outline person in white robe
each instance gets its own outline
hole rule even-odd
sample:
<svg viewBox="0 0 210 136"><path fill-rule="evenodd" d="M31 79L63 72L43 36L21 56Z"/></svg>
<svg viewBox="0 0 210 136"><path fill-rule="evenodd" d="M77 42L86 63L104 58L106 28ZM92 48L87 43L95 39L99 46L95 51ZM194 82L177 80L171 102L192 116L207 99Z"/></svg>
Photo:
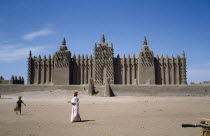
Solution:
<svg viewBox="0 0 210 136"><path fill-rule="evenodd" d="M74 92L74 96L71 101L68 102L72 104L72 110L70 118L71 123L72 122L80 122L81 120L79 112L79 98L77 97L78 93L79 92Z"/></svg>

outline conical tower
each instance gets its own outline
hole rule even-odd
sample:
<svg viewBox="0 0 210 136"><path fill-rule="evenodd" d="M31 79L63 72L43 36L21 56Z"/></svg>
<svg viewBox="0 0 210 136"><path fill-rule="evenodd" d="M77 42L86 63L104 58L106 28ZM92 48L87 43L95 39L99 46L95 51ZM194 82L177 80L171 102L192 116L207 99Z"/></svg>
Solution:
<svg viewBox="0 0 210 136"><path fill-rule="evenodd" d="M33 72L33 62L32 53L30 49L29 53L28 62L28 77L27 84L33 84L33 75L34 77Z"/></svg>
<svg viewBox="0 0 210 136"><path fill-rule="evenodd" d="M138 83L140 84L144 84L148 83L155 84L155 73L154 56L153 51L149 49L149 47L147 41L146 36L144 36L143 45L143 46L140 52L139 51L139 56L138 60L139 58L138 69Z"/></svg>
<svg viewBox="0 0 210 136"><path fill-rule="evenodd" d="M66 39L64 38L60 47L58 51L56 51L53 57L54 64L53 81L54 85L69 85L71 82L71 76L72 78L71 72L72 74L71 69L72 71L71 64L71 53L67 48L66 43Z"/></svg>
<svg viewBox="0 0 210 136"><path fill-rule="evenodd" d="M113 46L109 47L108 45L109 44L105 42L105 37L103 33L101 40L101 41L98 45L95 45L94 54L94 58L95 62L93 70L94 70L94 80L95 84L101 84L105 83L106 79L104 78L108 78L110 79L110 83L113 84L114 82L114 74L113 57Z"/></svg>

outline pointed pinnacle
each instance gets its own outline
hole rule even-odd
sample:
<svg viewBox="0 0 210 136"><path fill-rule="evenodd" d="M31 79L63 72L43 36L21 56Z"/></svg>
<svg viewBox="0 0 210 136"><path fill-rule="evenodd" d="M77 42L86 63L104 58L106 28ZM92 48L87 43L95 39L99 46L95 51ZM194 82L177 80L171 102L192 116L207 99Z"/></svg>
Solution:
<svg viewBox="0 0 210 136"><path fill-rule="evenodd" d="M147 40L145 35L144 38L143 45L147 45Z"/></svg>
<svg viewBox="0 0 210 136"><path fill-rule="evenodd" d="M183 49L182 56L185 57L185 53Z"/></svg>
<svg viewBox="0 0 210 136"><path fill-rule="evenodd" d="M29 56L31 57L32 56L31 49L29 52Z"/></svg>
<svg viewBox="0 0 210 136"><path fill-rule="evenodd" d="M120 58L120 55L118 53L117 58Z"/></svg>
<svg viewBox="0 0 210 136"><path fill-rule="evenodd" d="M133 54L132 58L134 59L135 58L135 54Z"/></svg>
<svg viewBox="0 0 210 136"><path fill-rule="evenodd" d="M159 57L157 53L156 57L158 60Z"/></svg>
<svg viewBox="0 0 210 136"><path fill-rule="evenodd" d="M66 45L66 43L65 36L62 42L62 45Z"/></svg>
<svg viewBox="0 0 210 136"><path fill-rule="evenodd" d="M105 37L103 33L102 35L101 42L104 43L105 43Z"/></svg>

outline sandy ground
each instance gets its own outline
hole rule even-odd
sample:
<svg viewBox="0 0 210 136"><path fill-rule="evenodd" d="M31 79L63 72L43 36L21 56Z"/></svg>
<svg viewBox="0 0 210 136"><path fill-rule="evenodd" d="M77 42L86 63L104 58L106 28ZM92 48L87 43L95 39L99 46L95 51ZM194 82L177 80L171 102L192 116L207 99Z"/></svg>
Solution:
<svg viewBox="0 0 210 136"><path fill-rule="evenodd" d="M210 97L139 97L123 96L107 98L108 97L97 97L93 96L79 95L80 101L80 114L83 121L78 123L70 123L71 105L67 101L71 99L72 93L64 90L55 90L57 91L29 92L19 93L17 94L3 95L0 101L0 136L68 136L72 135L79 136L143 136L194 136L198 135L201 129L199 128L182 128L181 123L198 123L199 119L204 117L206 118L210 118ZM18 97L21 95L27 106L23 106L22 115L16 115L13 110Z"/></svg>

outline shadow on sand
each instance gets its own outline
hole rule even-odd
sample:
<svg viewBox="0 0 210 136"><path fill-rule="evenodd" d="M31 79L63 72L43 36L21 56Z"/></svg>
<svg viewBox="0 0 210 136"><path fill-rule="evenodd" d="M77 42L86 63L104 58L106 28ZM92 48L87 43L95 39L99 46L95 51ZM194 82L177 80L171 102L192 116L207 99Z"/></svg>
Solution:
<svg viewBox="0 0 210 136"><path fill-rule="evenodd" d="M13 99L11 98L0 98L1 99Z"/></svg>
<svg viewBox="0 0 210 136"><path fill-rule="evenodd" d="M81 122L87 122L94 121L96 120L81 120Z"/></svg>
<svg viewBox="0 0 210 136"><path fill-rule="evenodd" d="M19 114L21 115L25 115L23 116L28 115L33 115L31 114Z"/></svg>

